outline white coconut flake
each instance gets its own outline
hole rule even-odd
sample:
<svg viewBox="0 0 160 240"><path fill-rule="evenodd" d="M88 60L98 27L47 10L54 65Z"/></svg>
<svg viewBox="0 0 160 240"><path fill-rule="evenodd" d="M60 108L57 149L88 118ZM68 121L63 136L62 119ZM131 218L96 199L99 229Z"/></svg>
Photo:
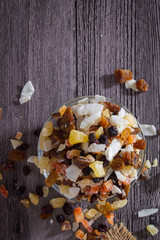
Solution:
<svg viewBox="0 0 160 240"><path fill-rule="evenodd" d="M144 217L149 216L153 214L158 212L158 208L152 208L150 209L145 209L138 212L138 217Z"/></svg>
<svg viewBox="0 0 160 240"><path fill-rule="evenodd" d="M100 152L105 151L106 145L104 144L100 144L92 143L88 148L88 152Z"/></svg>
<svg viewBox="0 0 160 240"><path fill-rule="evenodd" d="M69 187L69 193L71 196L71 198L75 198L78 194L80 190L80 188L78 187Z"/></svg>
<svg viewBox="0 0 160 240"><path fill-rule="evenodd" d="M136 84L136 80L132 79L133 80L126 81L125 84L126 89L133 89L134 91L138 91Z"/></svg>
<svg viewBox="0 0 160 240"><path fill-rule="evenodd" d="M156 157L153 161L153 163L152 167L157 167L158 165L158 159Z"/></svg>
<svg viewBox="0 0 160 240"><path fill-rule="evenodd" d="M66 177L70 180L74 182L76 182L78 178L82 172L82 170L78 168L78 167L73 164L67 168L66 171Z"/></svg>
<svg viewBox="0 0 160 240"><path fill-rule="evenodd" d="M82 121L80 125L80 129L83 129L88 130L89 129L91 125L96 124L98 124L100 122L101 118L101 112L96 112L96 113L88 117L85 117Z"/></svg>
<svg viewBox="0 0 160 240"><path fill-rule="evenodd" d="M140 124L142 131L145 137L146 136L153 136L157 135L156 129L154 125Z"/></svg>
<svg viewBox="0 0 160 240"><path fill-rule="evenodd" d="M19 140L11 139L10 139L13 149L15 149L23 144L23 142Z"/></svg>
<svg viewBox="0 0 160 240"><path fill-rule="evenodd" d="M149 169L151 168L151 162L148 160L146 160L144 166L145 167Z"/></svg>
<svg viewBox="0 0 160 240"><path fill-rule="evenodd" d="M119 194L123 193L122 192L116 185L113 185L112 192L114 195Z"/></svg>
<svg viewBox="0 0 160 240"><path fill-rule="evenodd" d="M123 189L122 191L122 197L125 197L126 195L125 191Z"/></svg>
<svg viewBox="0 0 160 240"><path fill-rule="evenodd" d="M34 163L38 161L38 156L29 156L29 158L27 160L28 163Z"/></svg>
<svg viewBox="0 0 160 240"><path fill-rule="evenodd" d="M75 222L73 222L72 225L72 230L73 232L77 231L77 230L79 227L79 223Z"/></svg>
<svg viewBox="0 0 160 240"><path fill-rule="evenodd" d="M88 97L84 98L78 101L78 104L88 104Z"/></svg>
<svg viewBox="0 0 160 240"><path fill-rule="evenodd" d="M21 93L21 97L19 99L20 104L22 104L30 100L34 92L35 91L31 81L28 81L24 86Z"/></svg>
<svg viewBox="0 0 160 240"><path fill-rule="evenodd" d="M88 142L84 142L83 144L82 142L82 148L84 151L86 155L88 152Z"/></svg>
<svg viewBox="0 0 160 240"><path fill-rule="evenodd" d="M112 115L109 120L111 121L109 122L113 125L120 126L118 127L127 126L128 122L127 120L123 119L123 117L116 115Z"/></svg>
<svg viewBox="0 0 160 240"><path fill-rule="evenodd" d="M117 177L120 181L125 182L126 181L126 177L119 171L115 171L115 173Z"/></svg>
<svg viewBox="0 0 160 240"><path fill-rule="evenodd" d="M121 108L119 112L118 111L118 116L123 118L124 116L125 118L126 113L124 109L125 108Z"/></svg>
<svg viewBox="0 0 160 240"><path fill-rule="evenodd" d="M60 144L57 150L57 152L62 151L64 150L66 146L64 145L66 144Z"/></svg>
<svg viewBox="0 0 160 240"><path fill-rule="evenodd" d="M109 168L107 171L107 172L104 178L104 181L107 181L109 177L112 173L113 172L112 168Z"/></svg>
<svg viewBox="0 0 160 240"><path fill-rule="evenodd" d="M121 140L122 139L113 139L111 143L107 149L106 148L105 155L108 161L112 161L113 157L119 152L123 143Z"/></svg>
<svg viewBox="0 0 160 240"><path fill-rule="evenodd" d="M131 152L135 150L133 149L132 145L128 144L130 145L125 145L127 146L123 149L121 149L122 154L124 154L126 152L132 153Z"/></svg>
<svg viewBox="0 0 160 240"><path fill-rule="evenodd" d="M98 102L106 102L106 100L105 96L97 95L95 95L95 101Z"/></svg>

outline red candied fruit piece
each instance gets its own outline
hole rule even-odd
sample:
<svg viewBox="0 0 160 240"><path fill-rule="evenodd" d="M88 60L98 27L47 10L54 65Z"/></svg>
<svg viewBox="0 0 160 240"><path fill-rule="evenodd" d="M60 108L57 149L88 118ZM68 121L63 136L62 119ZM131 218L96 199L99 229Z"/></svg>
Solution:
<svg viewBox="0 0 160 240"><path fill-rule="evenodd" d="M9 193L8 192L4 185L1 185L0 187L0 191L1 195L5 198L7 198Z"/></svg>

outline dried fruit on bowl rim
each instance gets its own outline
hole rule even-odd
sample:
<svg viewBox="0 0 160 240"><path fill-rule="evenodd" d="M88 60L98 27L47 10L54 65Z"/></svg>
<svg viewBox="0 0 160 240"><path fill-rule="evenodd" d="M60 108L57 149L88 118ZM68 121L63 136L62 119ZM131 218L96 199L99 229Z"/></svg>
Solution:
<svg viewBox="0 0 160 240"><path fill-rule="evenodd" d="M71 199L76 198L79 200L85 199L92 203L95 201L104 202L109 198L113 196L119 197L121 200L127 197L130 187L130 183L137 178L137 173L141 165L141 161L139 157L140 150L144 150L146 146L145 140L141 138L141 133L139 130L136 119L124 109L115 103L107 101L101 96L95 96L91 103L88 99L70 107L62 106L58 113L51 114L55 121L47 122L41 132L39 146L43 151L43 155L39 162L36 163L42 174L44 170L49 174L44 184L50 188L53 184L57 183L60 191L64 196ZM126 70L115 73L124 81L129 81L132 76L131 72ZM113 214L106 212L106 215L111 223L113 220ZM87 226L85 219L82 223Z"/></svg>

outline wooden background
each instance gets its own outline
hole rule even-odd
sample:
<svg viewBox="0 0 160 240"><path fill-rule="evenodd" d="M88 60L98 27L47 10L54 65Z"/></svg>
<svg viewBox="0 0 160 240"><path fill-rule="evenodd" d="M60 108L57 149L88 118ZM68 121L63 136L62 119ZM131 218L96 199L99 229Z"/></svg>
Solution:
<svg viewBox="0 0 160 240"><path fill-rule="evenodd" d="M0 0L0 105L3 109L3 115L0 124L0 162L5 161L7 153L12 148L9 139L14 137L18 131L24 132L23 139L31 145L27 155L37 154L37 138L33 135L33 131L41 126L55 108L67 101L79 96L93 94L102 94L124 104L128 109L132 111L141 123L154 124L159 130L160 108L159 99L160 91L160 1L156 0L35 0ZM5 184L9 191L9 196L6 200L0 197L0 240L44 240L75 239L71 231L67 233L60 233L60 227L55 220L55 216L60 211L54 211L53 218L54 222L52 226L48 221L44 221L39 218L41 206L48 202L50 198L58 195L52 189L48 198L40 200L40 204L36 207L32 205L28 210L19 203L20 199L12 189L12 181L18 177L19 183L27 186L27 190L23 196L27 196L27 191L34 192L36 185L45 183L35 166L31 165L31 173L27 178L23 175L22 168L27 162L16 164L16 171L4 174L4 179L0 182ZM117 211L116 216L117 221L123 221L128 228L134 233L138 240L152 239L151 235L146 231L146 227L151 221L150 216L139 220L136 215L137 211L145 208L160 207L160 167L152 169L152 181L137 183L131 191L128 200L128 205L122 210ZM136 80L143 78L149 83L149 91L145 93L138 93L125 89L124 85L118 85L113 78L113 73L116 68L127 68L133 71ZM160 155L160 137L147 137L147 159L152 160ZM30 102L21 105L17 102L23 86L30 79L35 87L35 92ZM156 226L160 228L160 215L156 214ZM154 240L160 239L160 233L155 236Z"/></svg>

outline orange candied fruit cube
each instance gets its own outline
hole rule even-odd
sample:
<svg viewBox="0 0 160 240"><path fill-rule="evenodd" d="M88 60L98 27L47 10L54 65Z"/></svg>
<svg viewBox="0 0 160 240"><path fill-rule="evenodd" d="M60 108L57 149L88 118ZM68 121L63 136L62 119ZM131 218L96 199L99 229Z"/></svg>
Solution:
<svg viewBox="0 0 160 240"><path fill-rule="evenodd" d="M102 115L101 120L99 124L101 126L105 129L106 128L109 126L109 122L107 118L103 116Z"/></svg>
<svg viewBox="0 0 160 240"><path fill-rule="evenodd" d="M93 230L93 229L89 224L89 222L85 219L84 218L81 222L82 224L88 232L92 232Z"/></svg>
<svg viewBox="0 0 160 240"><path fill-rule="evenodd" d="M106 217L109 224L113 225L114 223L114 219L113 221L114 217L114 214L112 212L111 214L104 216Z"/></svg>
<svg viewBox="0 0 160 240"><path fill-rule="evenodd" d="M83 239L84 233L80 228L79 230L77 230L75 234L76 238L81 239Z"/></svg>
<svg viewBox="0 0 160 240"><path fill-rule="evenodd" d="M67 107L64 105L59 109L59 112L62 117L64 113L65 112Z"/></svg>
<svg viewBox="0 0 160 240"><path fill-rule="evenodd" d="M78 208L74 209L74 215L76 222L78 222L79 223L80 221L81 223L84 218L83 211L82 213L82 208L80 207L76 207Z"/></svg>

